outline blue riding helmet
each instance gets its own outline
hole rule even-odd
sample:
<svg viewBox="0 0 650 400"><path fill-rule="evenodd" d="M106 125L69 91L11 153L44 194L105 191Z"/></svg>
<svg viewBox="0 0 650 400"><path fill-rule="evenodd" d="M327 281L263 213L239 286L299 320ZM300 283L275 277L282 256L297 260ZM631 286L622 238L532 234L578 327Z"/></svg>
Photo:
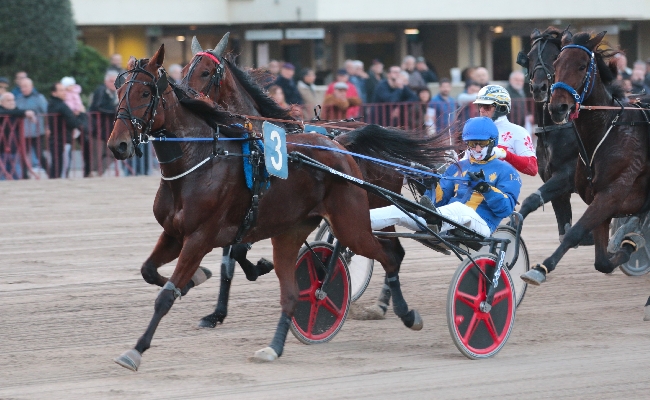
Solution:
<svg viewBox="0 0 650 400"><path fill-rule="evenodd" d="M467 120L464 126L462 134L462 141L477 140L493 140L493 146L498 145L499 135L498 129L492 119L485 117L476 117Z"/></svg>

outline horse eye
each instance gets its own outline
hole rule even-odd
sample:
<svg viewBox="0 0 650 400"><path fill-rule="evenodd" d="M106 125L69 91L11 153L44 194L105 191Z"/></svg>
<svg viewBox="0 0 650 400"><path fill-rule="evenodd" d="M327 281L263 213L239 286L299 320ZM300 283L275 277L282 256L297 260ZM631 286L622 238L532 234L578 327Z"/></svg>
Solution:
<svg viewBox="0 0 650 400"><path fill-rule="evenodd" d="M149 91L145 91L144 93L143 91L142 97L145 98L149 97L150 96L150 92Z"/></svg>
<svg viewBox="0 0 650 400"><path fill-rule="evenodd" d="M579 68L580 71L584 71L587 67L585 65L581 65Z"/></svg>
<svg viewBox="0 0 650 400"><path fill-rule="evenodd" d="M207 77L209 75L209 71L203 71L201 75L203 77Z"/></svg>

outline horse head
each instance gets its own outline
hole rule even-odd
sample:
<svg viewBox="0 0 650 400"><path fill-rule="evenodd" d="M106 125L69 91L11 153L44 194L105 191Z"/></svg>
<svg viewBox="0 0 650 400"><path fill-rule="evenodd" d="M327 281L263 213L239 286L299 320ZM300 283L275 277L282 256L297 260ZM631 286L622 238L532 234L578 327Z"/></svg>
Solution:
<svg viewBox="0 0 650 400"><path fill-rule="evenodd" d="M108 147L113 153L116 159L121 160L131 157L136 153L137 146L150 134L162 128L164 121L163 104L161 100L164 92L169 86L166 74L162 68L164 57L164 45L161 45L158 51L149 59L143 59L137 60L132 56L128 63L128 70L116 78L117 95L119 100L116 119L108 143Z"/></svg>
<svg viewBox="0 0 650 400"><path fill-rule="evenodd" d="M219 96L224 96L220 89L222 85L228 85L227 80L226 64L223 55L228 43L229 35L229 31L223 37L214 50L203 50L197 38L193 37L191 46L193 57L191 61L185 67L182 72L183 76L182 85L189 87L195 91L218 101Z"/></svg>
<svg viewBox="0 0 650 400"><path fill-rule="evenodd" d="M531 49L522 63L525 68L528 68L529 82L531 91L536 102L545 102L548 98L548 93L553 81L555 72L553 63L560 53L562 32L553 26L549 26L543 33L536 29L532 32L530 37L531 43Z"/></svg>
<svg viewBox="0 0 650 400"><path fill-rule="evenodd" d="M572 111L571 119L576 117L581 102L586 99L593 88L597 79L595 53L596 49L601 42L606 32L604 31L586 40L583 40L588 34L576 34L575 37L568 32L564 34L562 41L562 49L553 65L555 69L556 83L552 86L550 102L548 107L553 121L558 124L566 121Z"/></svg>

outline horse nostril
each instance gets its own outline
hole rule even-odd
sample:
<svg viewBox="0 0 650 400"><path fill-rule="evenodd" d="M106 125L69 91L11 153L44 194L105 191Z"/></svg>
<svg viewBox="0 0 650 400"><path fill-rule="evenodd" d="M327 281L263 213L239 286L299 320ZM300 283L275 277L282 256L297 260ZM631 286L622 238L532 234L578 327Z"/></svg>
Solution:
<svg viewBox="0 0 650 400"><path fill-rule="evenodd" d="M568 112L569 106L568 104L561 104L559 107L559 111L563 113L564 113Z"/></svg>
<svg viewBox="0 0 650 400"><path fill-rule="evenodd" d="M118 151L121 153L125 153L127 150L127 148L128 146L126 142L121 142L118 147Z"/></svg>
<svg viewBox="0 0 650 400"><path fill-rule="evenodd" d="M540 92L546 92L547 90L547 84L545 83L543 84L542 84L540 88Z"/></svg>

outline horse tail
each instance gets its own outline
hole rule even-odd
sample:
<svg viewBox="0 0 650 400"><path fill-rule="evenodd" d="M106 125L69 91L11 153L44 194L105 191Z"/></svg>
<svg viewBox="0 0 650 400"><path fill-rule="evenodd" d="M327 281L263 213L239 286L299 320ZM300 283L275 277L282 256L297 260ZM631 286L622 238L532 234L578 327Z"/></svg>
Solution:
<svg viewBox="0 0 650 400"><path fill-rule="evenodd" d="M414 162L431 167L445 162L445 151L458 148L458 132L454 129L448 129L443 132L433 135L425 131L408 131L371 124L338 136L336 140L349 151L398 163Z"/></svg>

